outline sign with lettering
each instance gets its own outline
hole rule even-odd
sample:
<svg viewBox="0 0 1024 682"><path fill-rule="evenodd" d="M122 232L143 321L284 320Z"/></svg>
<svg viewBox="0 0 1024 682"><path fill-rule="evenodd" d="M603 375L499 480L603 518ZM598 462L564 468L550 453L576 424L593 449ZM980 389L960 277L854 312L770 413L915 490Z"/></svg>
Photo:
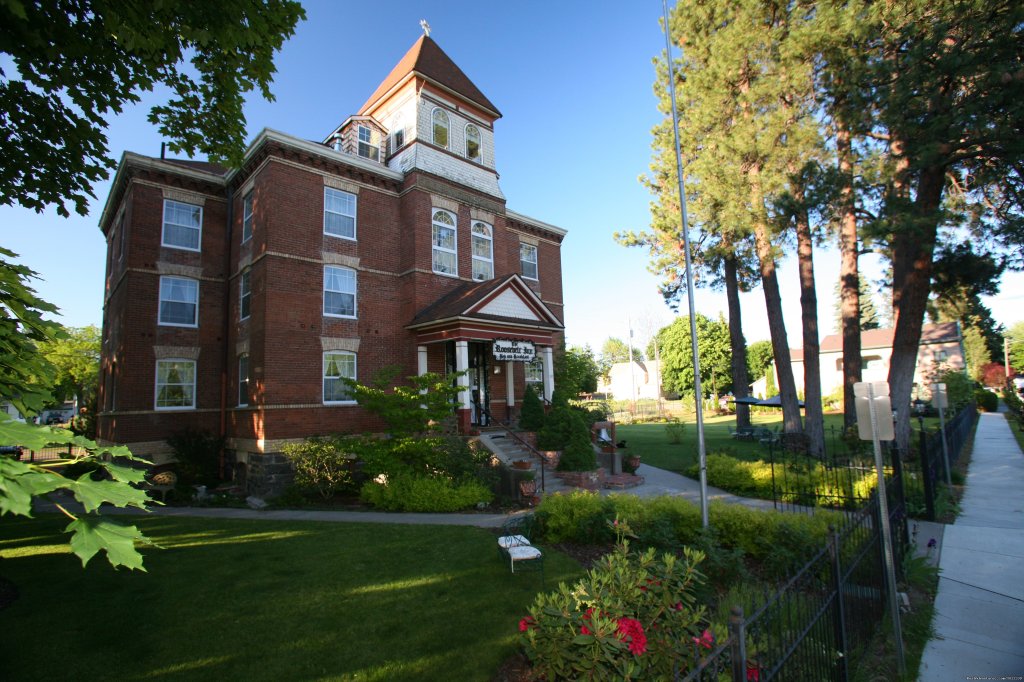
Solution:
<svg viewBox="0 0 1024 682"><path fill-rule="evenodd" d="M533 342L528 341L505 339L495 339L493 342L493 354L496 361L505 361L528 362L533 360L536 356L536 351Z"/></svg>

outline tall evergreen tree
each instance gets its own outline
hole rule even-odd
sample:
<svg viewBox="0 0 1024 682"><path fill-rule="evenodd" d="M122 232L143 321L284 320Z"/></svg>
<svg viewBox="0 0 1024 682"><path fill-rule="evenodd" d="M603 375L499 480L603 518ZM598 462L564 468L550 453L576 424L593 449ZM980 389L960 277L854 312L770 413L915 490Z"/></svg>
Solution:
<svg viewBox="0 0 1024 682"><path fill-rule="evenodd" d="M865 331L882 328L882 320L874 299L871 285L863 275L859 273L858 298L858 307L860 318L859 325L860 331ZM843 287L842 282L837 282L834 291L836 298L834 309L834 321L837 332L841 333L843 321L843 310L844 302L842 298Z"/></svg>

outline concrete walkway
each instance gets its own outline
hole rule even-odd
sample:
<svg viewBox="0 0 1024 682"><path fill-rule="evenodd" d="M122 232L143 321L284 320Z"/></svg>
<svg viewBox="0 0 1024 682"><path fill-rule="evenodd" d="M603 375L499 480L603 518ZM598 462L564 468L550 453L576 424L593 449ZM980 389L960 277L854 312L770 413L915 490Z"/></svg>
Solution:
<svg viewBox="0 0 1024 682"><path fill-rule="evenodd" d="M1024 458L1003 415L996 413L983 413L980 417L966 481L966 491L961 503L962 512L954 524L945 528L939 556L940 577L934 621L935 635L925 648L918 676L921 681L978 679L1024 679Z"/></svg>

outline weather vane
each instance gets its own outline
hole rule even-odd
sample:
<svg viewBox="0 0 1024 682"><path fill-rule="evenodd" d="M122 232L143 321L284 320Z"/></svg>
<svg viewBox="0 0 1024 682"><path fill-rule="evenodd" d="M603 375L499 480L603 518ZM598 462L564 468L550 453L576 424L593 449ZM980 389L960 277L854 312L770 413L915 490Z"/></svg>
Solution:
<svg viewBox="0 0 1024 682"><path fill-rule="evenodd" d="M419 23L426 37L430 36L431 29L429 24L425 19L421 19Z"/></svg>

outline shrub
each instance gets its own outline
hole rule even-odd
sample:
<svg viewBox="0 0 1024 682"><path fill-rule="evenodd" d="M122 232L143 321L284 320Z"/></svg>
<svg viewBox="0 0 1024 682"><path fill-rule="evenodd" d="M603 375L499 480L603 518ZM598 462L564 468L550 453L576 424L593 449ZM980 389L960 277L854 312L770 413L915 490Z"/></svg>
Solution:
<svg viewBox="0 0 1024 682"><path fill-rule="evenodd" d="M478 481L472 480L457 483L445 478L437 477L432 478L409 475L399 475L368 483L361 489L361 500L387 511L422 512L453 512L472 507L480 503L489 503L493 498L491 491Z"/></svg>
<svg viewBox="0 0 1024 682"><path fill-rule="evenodd" d="M974 393L974 398L980 410L987 412L997 412L999 399L996 393L982 388L977 388Z"/></svg>
<svg viewBox="0 0 1024 682"><path fill-rule="evenodd" d="M204 431L187 429L171 436L166 441L173 450L180 483L186 485L215 485L219 480L218 471L219 459L223 444L223 438Z"/></svg>
<svg viewBox="0 0 1024 682"><path fill-rule="evenodd" d="M532 385L528 385L524 394L519 421L519 428L524 431L538 432L543 428L545 417L543 406Z"/></svg>
<svg viewBox="0 0 1024 682"><path fill-rule="evenodd" d="M590 438L589 430L584 421L582 415L575 411L570 411L571 430L568 441L565 447L557 468L561 471L590 471L596 468L596 456Z"/></svg>
<svg viewBox="0 0 1024 682"><path fill-rule="evenodd" d="M681 443L685 432L686 423L675 418L671 418L665 425L665 429L669 443L677 444Z"/></svg>
<svg viewBox="0 0 1024 682"><path fill-rule="evenodd" d="M354 478L355 462L353 456L344 450L344 442L336 438L311 437L301 443L284 445L282 451L292 464L295 470L295 485L301 490L313 491L325 499L329 499L338 493L354 487Z"/></svg>
<svg viewBox="0 0 1024 682"><path fill-rule="evenodd" d="M692 644L700 634L699 624L705 616L704 608L696 604L694 590L705 580L698 568L703 558L701 552L687 549L681 558L668 553L656 558L653 548L643 553L630 552L625 536L630 530L616 519L613 526L619 536L615 551L598 560L586 576L569 589L563 582L555 592L539 595L528 614L519 624L523 645L539 676L546 679L667 679L680 670L692 667L699 649Z"/></svg>
<svg viewBox="0 0 1024 682"><path fill-rule="evenodd" d="M545 418L542 427L538 432L537 439L537 447L542 450L564 450L568 444L573 432L574 424L574 417L578 414L568 406L555 406ZM584 424L581 416L579 424Z"/></svg>

